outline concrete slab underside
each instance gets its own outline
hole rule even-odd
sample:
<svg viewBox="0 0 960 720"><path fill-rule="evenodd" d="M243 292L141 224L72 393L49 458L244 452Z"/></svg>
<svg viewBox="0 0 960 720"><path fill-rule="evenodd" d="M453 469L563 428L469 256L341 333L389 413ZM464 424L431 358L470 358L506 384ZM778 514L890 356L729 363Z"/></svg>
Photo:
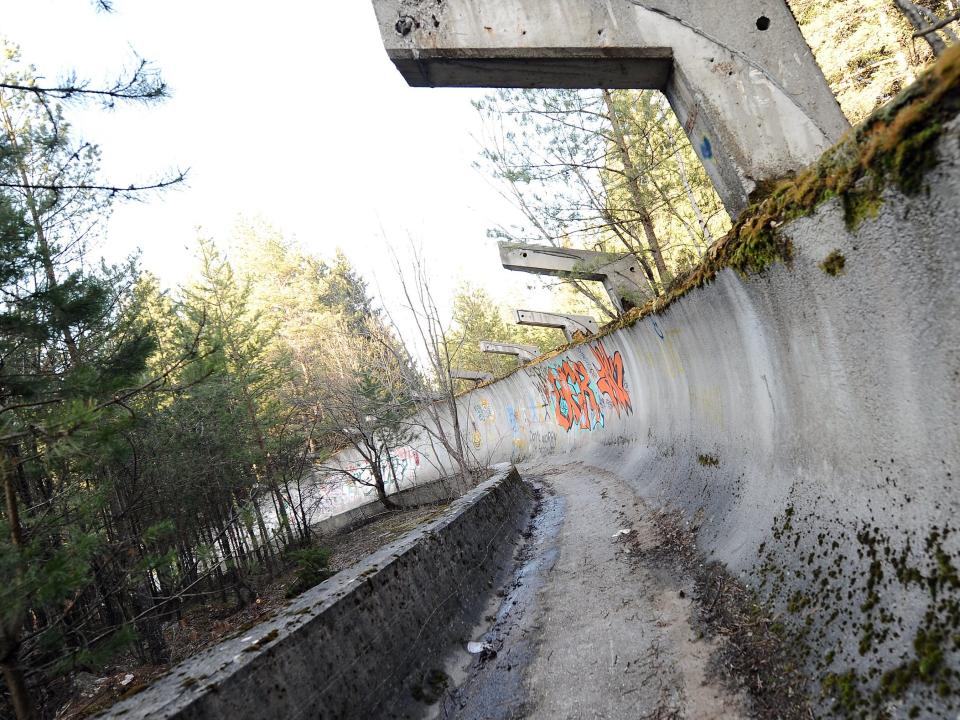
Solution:
<svg viewBox="0 0 960 720"><path fill-rule="evenodd" d="M741 213L758 182L782 176L813 161L849 127L784 0L689 2L685 0L571 0L561 3L538 0L373 0L386 52L408 83L414 86L557 88L662 88L727 209L734 215Z"/></svg>
<svg viewBox="0 0 960 720"><path fill-rule="evenodd" d="M647 507L621 477L596 467L577 463L551 467L521 468L525 478L541 485L546 493L539 526L531 541L532 552L505 600L498 621L487 637L497 653L496 658L476 665L468 681L444 699L439 716L473 719L518 718L732 718L745 717L742 701L710 679L706 666L715 646L697 638L690 625L692 580L645 566L624 540L629 537L648 549L660 543Z"/></svg>

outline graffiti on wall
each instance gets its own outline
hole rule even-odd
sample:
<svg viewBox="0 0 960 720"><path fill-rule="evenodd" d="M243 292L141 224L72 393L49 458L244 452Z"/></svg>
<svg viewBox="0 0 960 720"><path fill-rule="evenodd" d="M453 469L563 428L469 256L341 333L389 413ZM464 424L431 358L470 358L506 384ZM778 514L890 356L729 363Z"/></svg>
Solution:
<svg viewBox="0 0 960 720"><path fill-rule="evenodd" d="M602 342L589 346L595 361L590 368L582 361L568 355L546 362L539 381L547 406L553 408L554 418L560 427L567 431L575 427L591 431L605 426L604 406L610 408L619 416L623 413L632 414L631 398L626 383L622 357L618 349L609 355Z"/></svg>
<svg viewBox="0 0 960 720"><path fill-rule="evenodd" d="M421 458L419 451L406 446L391 450L389 463L385 462L381 463L381 473L387 488L399 491L403 485L412 484L415 478L415 469L420 466ZM375 481L373 472L368 464L358 464L354 463L346 467L345 471L357 479L357 491L365 496L372 495L375 491L371 486Z"/></svg>
<svg viewBox="0 0 960 720"><path fill-rule="evenodd" d="M484 423L493 422L495 419L495 415L494 410L487 398L482 398L479 404L475 405L473 409L477 419L479 422Z"/></svg>

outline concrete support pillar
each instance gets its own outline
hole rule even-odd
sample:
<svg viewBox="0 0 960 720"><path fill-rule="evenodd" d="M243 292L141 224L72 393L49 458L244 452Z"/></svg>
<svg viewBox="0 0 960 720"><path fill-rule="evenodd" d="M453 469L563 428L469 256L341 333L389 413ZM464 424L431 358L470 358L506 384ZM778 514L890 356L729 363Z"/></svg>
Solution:
<svg viewBox="0 0 960 720"><path fill-rule="evenodd" d="M514 0L373 0L385 48L403 77L413 86L603 88L658 88L665 93L728 211L735 217L746 207L748 196L760 182L777 178L810 164L849 127L785 0Z"/></svg>
<svg viewBox="0 0 960 720"><path fill-rule="evenodd" d="M573 338L573 333L579 331L589 335L596 334L600 328L594 318L590 316L552 313L528 310L515 309L514 311L517 325L545 327L561 329L564 333L567 342L571 342Z"/></svg>
<svg viewBox="0 0 960 720"><path fill-rule="evenodd" d="M540 349L535 346L487 341L480 341L479 345L481 352L487 353L511 355L517 357L518 361L525 362L533 360L540 355Z"/></svg>
<svg viewBox="0 0 960 720"><path fill-rule="evenodd" d="M500 242L499 249L503 268L536 274L601 282L616 310L621 313L640 305L653 296L648 280L632 253L627 255L527 244Z"/></svg>

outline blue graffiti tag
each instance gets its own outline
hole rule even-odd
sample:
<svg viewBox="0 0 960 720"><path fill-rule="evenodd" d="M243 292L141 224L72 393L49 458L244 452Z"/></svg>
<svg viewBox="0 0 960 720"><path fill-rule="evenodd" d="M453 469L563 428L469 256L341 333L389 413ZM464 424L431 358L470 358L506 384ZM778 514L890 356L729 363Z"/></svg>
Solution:
<svg viewBox="0 0 960 720"><path fill-rule="evenodd" d="M518 433L520 430L517 414L515 408L512 406L507 406L506 408L508 421L514 434Z"/></svg>
<svg viewBox="0 0 960 720"><path fill-rule="evenodd" d="M707 160L712 159L713 155L712 146L710 141L708 137L703 136L699 148L701 157Z"/></svg>
<svg viewBox="0 0 960 720"><path fill-rule="evenodd" d="M663 330L660 327L656 319L651 318L652 327L654 331L661 340L665 338Z"/></svg>

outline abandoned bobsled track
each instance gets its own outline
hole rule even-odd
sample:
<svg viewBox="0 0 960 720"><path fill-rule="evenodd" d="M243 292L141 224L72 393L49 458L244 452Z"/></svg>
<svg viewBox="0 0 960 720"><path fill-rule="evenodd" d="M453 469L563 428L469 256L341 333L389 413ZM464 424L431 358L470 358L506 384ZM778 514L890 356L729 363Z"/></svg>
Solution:
<svg viewBox="0 0 960 720"><path fill-rule="evenodd" d="M796 653L793 661L816 716L955 717L960 688L960 543L956 530L960 452L960 242L960 123L957 119L960 56L954 48L927 78L878 113L810 170L746 213L730 238L709 252L703 272L653 309L629 314L613 329L528 364L511 375L459 397L457 410L466 441L482 464L516 462L543 493L539 519L523 545L520 575L508 583L516 537L529 520L532 496L516 474L501 474L455 504L448 515L306 594L277 619L184 664L153 688L115 707L110 716L195 718L413 716L418 712L479 717L727 717L758 712L748 697L721 686L710 668L721 649L691 618L690 595L709 596L695 568L718 568L717 587L735 579L758 620ZM652 518L665 510L688 535L698 559L665 573L645 560L664 538ZM417 469L416 482L430 481L450 461L425 436L411 445L433 461ZM488 645L466 675L454 649L485 633ZM489 597L506 581L506 602Z"/></svg>

